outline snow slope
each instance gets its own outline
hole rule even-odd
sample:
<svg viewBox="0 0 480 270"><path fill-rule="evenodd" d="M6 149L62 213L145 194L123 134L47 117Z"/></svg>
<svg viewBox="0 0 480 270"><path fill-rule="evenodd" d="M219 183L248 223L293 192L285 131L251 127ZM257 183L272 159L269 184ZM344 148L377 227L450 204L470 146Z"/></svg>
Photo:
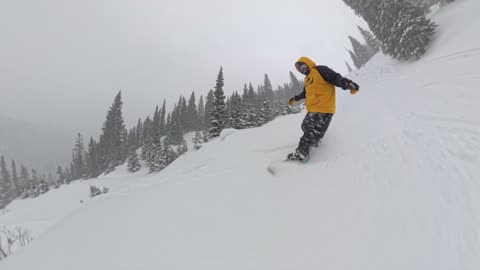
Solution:
<svg viewBox="0 0 480 270"><path fill-rule="evenodd" d="M281 117L261 128L238 131L227 130L220 138L181 158L156 176L134 175L118 172L99 180L119 186L108 194L71 207L72 211L58 215L52 227L46 228L34 242L0 264L3 269L21 270L39 267L50 270L79 269L276 269L333 269L337 270L432 269L480 269L480 111L478 107L480 78L475 69L480 59L479 19L476 15L480 2L472 0L459 1L439 11L433 18L441 25L436 40L425 57L416 63L396 63L378 54L359 74L350 74L363 87L356 96L339 91L338 109L326 137L307 164L277 164L295 146L301 133L300 126L303 114ZM23 207L38 214L47 206L30 199ZM12 220L19 208L11 204L9 212L0 217L0 224ZM44 196L50 204L63 204L52 191ZM278 168L277 175L270 175L266 168L272 164ZM28 224L29 214L14 220L18 223Z"/></svg>

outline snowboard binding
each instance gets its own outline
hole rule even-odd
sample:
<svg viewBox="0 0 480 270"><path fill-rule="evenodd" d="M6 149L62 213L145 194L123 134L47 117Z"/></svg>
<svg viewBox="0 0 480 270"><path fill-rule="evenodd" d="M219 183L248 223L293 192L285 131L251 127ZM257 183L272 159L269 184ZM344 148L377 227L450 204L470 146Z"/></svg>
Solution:
<svg viewBox="0 0 480 270"><path fill-rule="evenodd" d="M296 160L304 162L307 162L309 159L309 155L306 155L297 150L296 151L287 155L287 160Z"/></svg>

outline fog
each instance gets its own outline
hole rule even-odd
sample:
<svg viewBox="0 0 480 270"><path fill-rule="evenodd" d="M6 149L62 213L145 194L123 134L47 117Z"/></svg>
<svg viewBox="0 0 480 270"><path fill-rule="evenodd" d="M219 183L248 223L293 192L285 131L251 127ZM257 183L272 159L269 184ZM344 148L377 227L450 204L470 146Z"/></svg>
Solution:
<svg viewBox="0 0 480 270"><path fill-rule="evenodd" d="M350 60L344 48L350 46L347 35L359 36L355 24L365 25L341 1L321 0L312 1L302 0L288 2L275 0L207 1L180 0L170 1L87 0L83 1L49 0L40 1L26 0L1 0L0 5L0 114L11 118L61 129L74 137L75 132L81 132L87 136L98 134L106 112L116 93L121 89L124 97L124 114L128 126L152 112L155 105L166 99L168 104L174 103L180 94L189 95L193 89L200 95L213 87L220 65L224 68L226 93L241 89L244 83L261 83L266 72L275 86L288 81L288 74L297 58L304 55L341 72L346 72L344 61Z"/></svg>

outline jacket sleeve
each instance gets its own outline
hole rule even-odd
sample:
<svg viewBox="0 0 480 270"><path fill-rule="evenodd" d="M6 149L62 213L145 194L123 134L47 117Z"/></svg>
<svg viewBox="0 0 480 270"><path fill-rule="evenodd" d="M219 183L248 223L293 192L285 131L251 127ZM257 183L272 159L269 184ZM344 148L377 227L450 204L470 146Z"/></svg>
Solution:
<svg viewBox="0 0 480 270"><path fill-rule="evenodd" d="M294 97L295 100L298 101L306 98L306 92L305 87L304 87L302 92Z"/></svg>
<svg viewBox="0 0 480 270"><path fill-rule="evenodd" d="M342 76L326 66L316 66L315 68L326 81L334 85L343 89L344 90L349 90L348 84L352 81L347 78L342 77Z"/></svg>

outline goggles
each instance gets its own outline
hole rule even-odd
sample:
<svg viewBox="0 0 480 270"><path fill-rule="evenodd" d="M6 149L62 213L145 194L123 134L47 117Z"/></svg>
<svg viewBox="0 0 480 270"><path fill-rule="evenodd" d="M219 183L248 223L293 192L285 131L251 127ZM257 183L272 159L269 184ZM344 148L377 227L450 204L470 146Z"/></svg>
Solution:
<svg viewBox="0 0 480 270"><path fill-rule="evenodd" d="M310 70L307 64L300 62L298 63L297 64L297 68L301 74L307 75L308 74Z"/></svg>

